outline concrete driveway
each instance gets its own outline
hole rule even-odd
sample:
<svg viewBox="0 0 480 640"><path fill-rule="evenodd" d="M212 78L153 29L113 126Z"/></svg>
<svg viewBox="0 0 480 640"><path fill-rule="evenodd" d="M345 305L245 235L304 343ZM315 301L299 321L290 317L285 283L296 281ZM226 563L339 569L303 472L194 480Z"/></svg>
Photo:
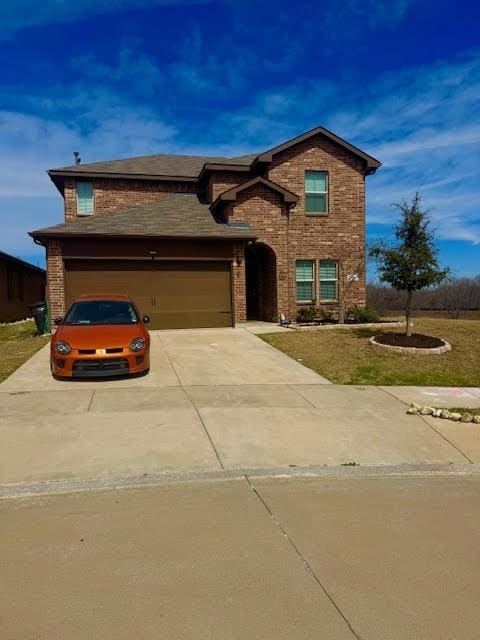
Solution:
<svg viewBox="0 0 480 640"><path fill-rule="evenodd" d="M456 441L422 418L405 414L405 404L388 390L374 387L350 387L334 385L262 341L245 328L232 329L152 332L152 369L148 376L136 379L96 382L57 382L48 373L48 348L42 350L0 386L0 484L41 482L56 480L123 477L174 472L220 471L229 469L356 464L392 464L434 462L468 463L480 456L480 447L470 444L473 456Z"/></svg>
<svg viewBox="0 0 480 640"><path fill-rule="evenodd" d="M151 331L151 371L146 377L104 381L90 381L86 380L61 382L53 379L49 372L49 349L48 344L0 385L0 391L36 391L119 388L124 389L200 385L282 384L288 383L311 384L326 384L328 381L260 340L248 328ZM256 324L252 330L259 330Z"/></svg>

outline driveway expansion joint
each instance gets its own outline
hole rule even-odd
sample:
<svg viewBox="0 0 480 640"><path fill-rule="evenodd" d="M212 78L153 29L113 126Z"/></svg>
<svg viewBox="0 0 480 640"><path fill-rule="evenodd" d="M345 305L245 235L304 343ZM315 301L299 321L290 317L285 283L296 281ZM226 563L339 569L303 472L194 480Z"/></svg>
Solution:
<svg viewBox="0 0 480 640"><path fill-rule="evenodd" d="M90 412L91 408L94 398L96 392L95 388L92 392L89 404L87 410L87 412Z"/></svg>
<svg viewBox="0 0 480 640"><path fill-rule="evenodd" d="M473 464L473 460L468 457L463 451L452 442L443 434L436 429L433 425L428 422L424 416L420 414L419 416L426 425L436 433L450 445L456 450L471 464Z"/></svg>
<svg viewBox="0 0 480 640"><path fill-rule="evenodd" d="M307 574L310 575L320 588L344 622L353 636L358 640L362 640L361 636L357 633L350 622L319 577L312 567L308 560L303 554L280 521L273 512L265 499L257 488L252 482L249 476L245 475L245 479L253 492L265 509L274 523L280 530L282 534L302 564Z"/></svg>
<svg viewBox="0 0 480 640"><path fill-rule="evenodd" d="M187 388L182 386L183 391L187 397L193 408L200 422L212 448L214 452L221 469L225 468L218 451L210 434L203 419L199 410L188 393Z"/></svg>

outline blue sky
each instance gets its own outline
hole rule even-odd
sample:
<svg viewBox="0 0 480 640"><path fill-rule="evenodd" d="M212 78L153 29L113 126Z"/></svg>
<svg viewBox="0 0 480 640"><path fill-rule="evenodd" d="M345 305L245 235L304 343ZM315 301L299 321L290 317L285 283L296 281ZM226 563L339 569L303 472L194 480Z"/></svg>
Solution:
<svg viewBox="0 0 480 640"><path fill-rule="evenodd" d="M187 153L233 155L262 150L320 124L330 129L380 159L385 165L367 181L368 239L390 236L395 216L390 205L420 189L436 228L441 260L459 275L480 274L480 5L476 2L409 0L344 0L332 3L315 0L87 0L64 2L55 0L13 0L0 7L0 249L43 265L43 249L33 245L26 231L62 221L63 202L44 170L72 163L72 152L78 149L84 162L155 153Z"/></svg>

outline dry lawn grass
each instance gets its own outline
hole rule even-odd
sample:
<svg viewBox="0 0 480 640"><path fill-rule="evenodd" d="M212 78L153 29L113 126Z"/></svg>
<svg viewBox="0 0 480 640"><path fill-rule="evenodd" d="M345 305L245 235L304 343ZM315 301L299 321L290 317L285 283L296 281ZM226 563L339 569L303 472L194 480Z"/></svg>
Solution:
<svg viewBox="0 0 480 640"><path fill-rule="evenodd" d="M452 346L452 351L442 355L409 355L391 352L381 352L368 343L368 339L379 331L362 329L275 333L260 336L267 342L337 384L408 385L450 386L480 386L480 320L453 320L423 317L414 319L414 331L446 339ZM382 331L398 331L398 329L386 329Z"/></svg>
<svg viewBox="0 0 480 640"><path fill-rule="evenodd" d="M36 352L49 341L49 336L37 336L34 321L29 321L24 323L0 325L0 382L5 379Z"/></svg>

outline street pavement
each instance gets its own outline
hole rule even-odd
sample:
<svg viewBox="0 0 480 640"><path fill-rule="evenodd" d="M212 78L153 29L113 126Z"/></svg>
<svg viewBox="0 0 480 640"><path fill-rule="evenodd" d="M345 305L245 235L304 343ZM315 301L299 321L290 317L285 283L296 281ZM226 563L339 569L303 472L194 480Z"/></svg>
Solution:
<svg viewBox="0 0 480 640"><path fill-rule="evenodd" d="M2 543L0 553L2 584L0 603L1 637L7 639L83 640L88 638L210 640L240 639L271 640L333 640L359 638L366 640L473 640L478 638L478 611L480 595L480 548L477 541L480 524L480 476L477 472L431 475L426 471L410 475L365 472L346 473L333 477L297 476L278 478L252 476L210 481L163 483L157 486L93 491L1 500Z"/></svg>

